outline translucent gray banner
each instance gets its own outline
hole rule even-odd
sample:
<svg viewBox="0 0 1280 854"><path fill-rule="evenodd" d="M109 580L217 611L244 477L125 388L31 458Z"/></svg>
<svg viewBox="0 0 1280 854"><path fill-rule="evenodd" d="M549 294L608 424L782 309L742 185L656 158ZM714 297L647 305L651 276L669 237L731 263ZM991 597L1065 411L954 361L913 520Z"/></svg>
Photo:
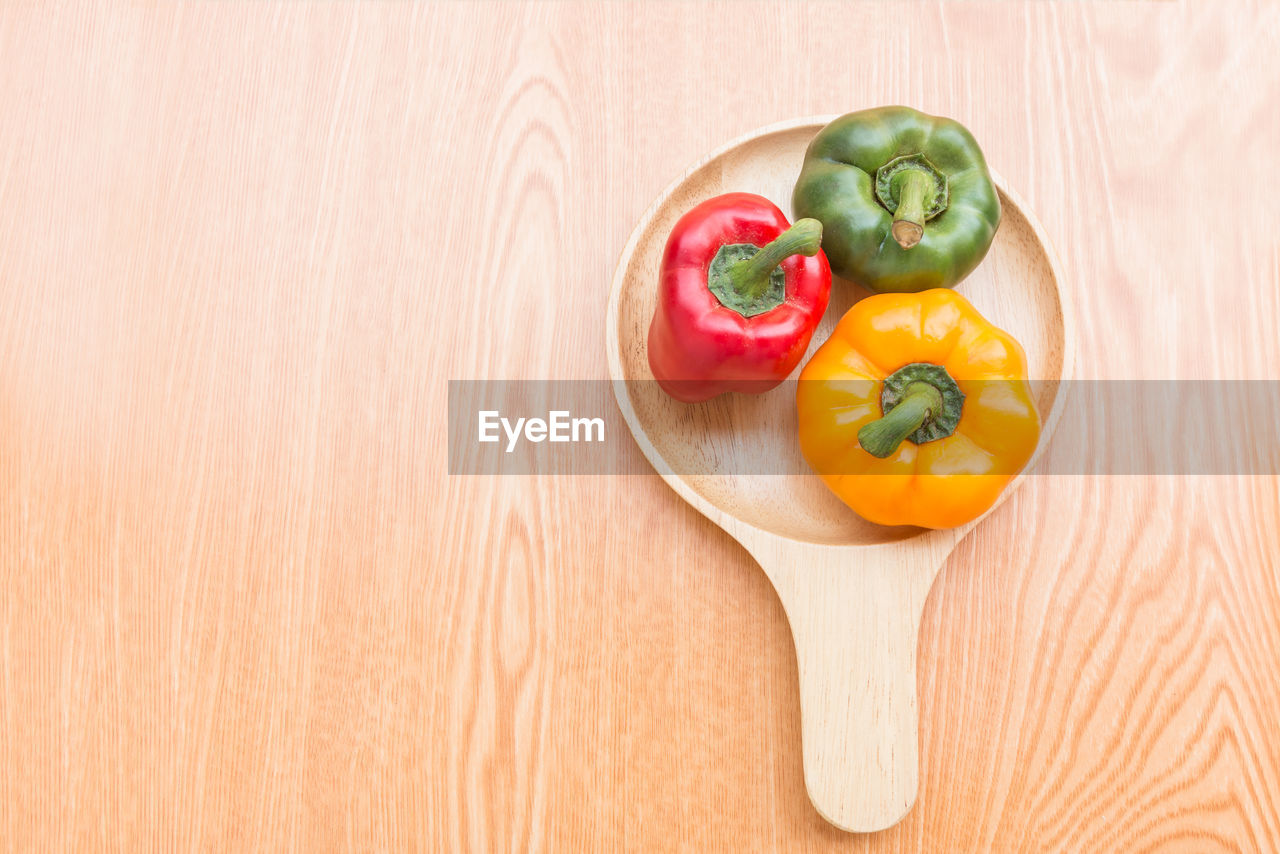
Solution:
<svg viewBox="0 0 1280 854"><path fill-rule="evenodd" d="M448 386L448 472L455 475L608 475L659 472L685 475L812 474L799 448L795 380L758 395L730 393L700 404L684 404L671 399L651 380L615 384L608 381L453 381ZM1058 475L1280 475L1280 381L1169 381L1081 381L1030 384L1043 422L1051 431L1029 473ZM965 407L982 397L982 383L967 382ZM633 413L641 435L634 438L618 401ZM1002 473L1001 449L995 444L990 473Z"/></svg>

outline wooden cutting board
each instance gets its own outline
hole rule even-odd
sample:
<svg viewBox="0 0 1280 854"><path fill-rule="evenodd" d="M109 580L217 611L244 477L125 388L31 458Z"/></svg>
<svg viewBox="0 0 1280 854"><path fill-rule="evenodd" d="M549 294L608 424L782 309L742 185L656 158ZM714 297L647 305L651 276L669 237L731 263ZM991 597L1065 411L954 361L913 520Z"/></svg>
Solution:
<svg viewBox="0 0 1280 854"><path fill-rule="evenodd" d="M798 659L806 788L819 813L838 828L863 832L881 830L901 820L914 802L918 788L916 666L919 626L925 600L944 561L979 519L957 529L936 531L869 524L843 506L808 468L799 454L793 383L761 395L727 395L699 405L682 404L661 392L650 371L647 351L648 329L655 310L664 246L675 222L694 205L727 192L755 192L789 211L791 192L811 139L835 116L791 120L753 131L706 156L662 192L637 225L616 269L605 323L610 372L619 405L643 453L678 494L738 541L760 562L786 612ZM960 287L985 317L1023 342L1042 420L1041 450L1049 443L1065 402L1074 361L1075 332L1061 290L1066 284L1055 254L1035 217L996 175L1002 210L1001 226L983 263ZM867 293L838 277L833 283L834 297L804 359L824 343L848 306ZM1024 475L1004 490L997 505L1026 480Z"/></svg>

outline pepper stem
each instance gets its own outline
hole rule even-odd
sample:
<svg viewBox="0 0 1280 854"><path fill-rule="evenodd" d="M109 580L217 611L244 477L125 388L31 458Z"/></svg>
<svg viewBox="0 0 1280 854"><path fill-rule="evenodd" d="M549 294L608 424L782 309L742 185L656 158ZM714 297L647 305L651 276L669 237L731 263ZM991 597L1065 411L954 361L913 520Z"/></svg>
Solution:
<svg viewBox="0 0 1280 854"><path fill-rule="evenodd" d="M927 206L932 203L935 190L935 181L933 176L920 169L911 168L902 170L900 181L898 203L891 228L891 232L896 242L904 249L910 249L919 243L923 236Z"/></svg>
<svg viewBox="0 0 1280 854"><path fill-rule="evenodd" d="M941 413L943 406L943 398L941 392L929 382L917 381L910 384L898 404L880 418L865 425L858 433L858 440L863 449L877 458L887 458L895 452L903 440L922 426L927 419Z"/></svg>
<svg viewBox="0 0 1280 854"><path fill-rule="evenodd" d="M736 262L725 272L731 286L748 300L756 299L769 288L771 272L785 259L797 254L813 257L820 249L823 225L816 219L804 218L797 221L788 229L749 258Z"/></svg>

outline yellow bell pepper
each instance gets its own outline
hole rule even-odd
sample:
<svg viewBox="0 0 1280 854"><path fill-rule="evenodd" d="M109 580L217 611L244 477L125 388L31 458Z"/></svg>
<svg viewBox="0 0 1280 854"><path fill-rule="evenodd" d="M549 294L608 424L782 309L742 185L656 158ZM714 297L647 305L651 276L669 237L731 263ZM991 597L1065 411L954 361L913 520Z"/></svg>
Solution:
<svg viewBox="0 0 1280 854"><path fill-rule="evenodd" d="M1026 357L1020 345L1007 333L987 322L967 300L948 288L912 294L880 294L855 303L802 371L797 394L800 446L805 457L827 486L860 516L879 524L947 528L961 525L983 514L1030 459L1039 441L1040 421L1027 380Z"/></svg>

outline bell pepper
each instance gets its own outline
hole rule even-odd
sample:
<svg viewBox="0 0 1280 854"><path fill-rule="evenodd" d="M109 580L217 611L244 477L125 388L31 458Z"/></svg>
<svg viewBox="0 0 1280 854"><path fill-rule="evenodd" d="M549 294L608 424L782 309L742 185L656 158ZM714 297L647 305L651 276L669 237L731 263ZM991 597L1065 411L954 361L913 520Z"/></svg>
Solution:
<svg viewBox="0 0 1280 854"><path fill-rule="evenodd" d="M728 391L759 393L775 387L796 368L829 301L831 269L820 247L822 226L812 218L790 225L780 209L764 197L746 193L730 193L704 201L683 215L667 240L661 268L659 294L648 337L648 359L655 378L669 395L684 402L702 401Z"/></svg>
<svg viewBox="0 0 1280 854"><path fill-rule="evenodd" d="M1000 203L981 150L970 132L954 120L927 115L905 107L885 107L855 112L836 119L821 130L808 147L793 196L795 215L819 219L826 230L824 246L835 274L875 292L917 292L931 288L952 287L975 269L988 250L1001 219Z"/></svg>
<svg viewBox="0 0 1280 854"><path fill-rule="evenodd" d="M1024 350L1010 335L989 323L963 297L950 290L937 289L915 294L889 294L867 297L851 308L801 372L797 395L799 438L802 454L831 490L860 516L879 524L947 528L961 525L983 514L1030 459L1040 438L1040 419L1030 393Z"/></svg>

